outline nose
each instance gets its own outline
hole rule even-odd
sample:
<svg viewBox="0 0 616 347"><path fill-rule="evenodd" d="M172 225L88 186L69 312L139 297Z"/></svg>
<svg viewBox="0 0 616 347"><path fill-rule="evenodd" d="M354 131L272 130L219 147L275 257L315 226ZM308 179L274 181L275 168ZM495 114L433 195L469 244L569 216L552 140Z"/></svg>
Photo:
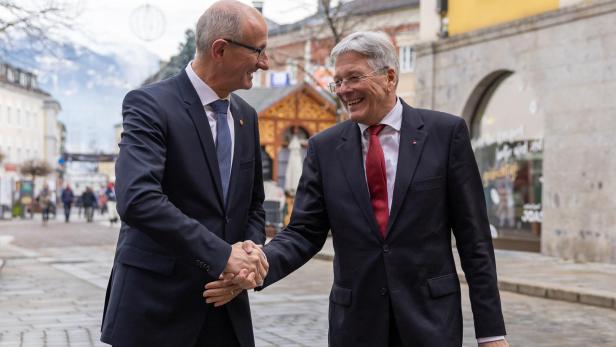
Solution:
<svg viewBox="0 0 616 347"><path fill-rule="evenodd" d="M263 52L263 56L259 59L257 63L257 67L262 70L268 70L269 68L269 60L268 56L266 52Z"/></svg>

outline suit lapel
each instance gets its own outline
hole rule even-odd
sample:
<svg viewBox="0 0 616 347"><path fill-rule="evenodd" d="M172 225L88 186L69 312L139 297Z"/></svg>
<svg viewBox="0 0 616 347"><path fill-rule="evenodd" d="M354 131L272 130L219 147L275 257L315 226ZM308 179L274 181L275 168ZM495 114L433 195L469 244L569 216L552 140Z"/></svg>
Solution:
<svg viewBox="0 0 616 347"><path fill-rule="evenodd" d="M238 184L236 181L239 179L240 164L241 152L242 146L247 137L243 125L244 121L242 118L243 116L241 111L237 106L233 99L235 98L231 94L230 99L230 107L233 118L234 126L234 143L233 156L232 169L230 177L227 206L233 206L231 200L234 198Z"/></svg>
<svg viewBox="0 0 616 347"><path fill-rule="evenodd" d="M362 150L361 136L359 128L355 122L348 121L347 126L341 138L341 142L336 149L338 158L350 189L354 197L370 226L370 228L379 239L382 240L376 220L372 208L365 176L359 173L364 173Z"/></svg>
<svg viewBox="0 0 616 347"><path fill-rule="evenodd" d="M185 71L182 71L178 76L178 81L187 111L194 124L200 140L201 146L206 158L208 168L211 176L214 180L219 201L223 207L223 200L222 187L215 146L210 126L204 108L201 104L200 100Z"/></svg>
<svg viewBox="0 0 616 347"><path fill-rule="evenodd" d="M419 113L402 101L403 107L403 111L400 135L400 141L395 181L393 195L393 199L388 222L387 236L388 238L408 191L409 186L418 165L427 137L427 132L423 130L423 122Z"/></svg>

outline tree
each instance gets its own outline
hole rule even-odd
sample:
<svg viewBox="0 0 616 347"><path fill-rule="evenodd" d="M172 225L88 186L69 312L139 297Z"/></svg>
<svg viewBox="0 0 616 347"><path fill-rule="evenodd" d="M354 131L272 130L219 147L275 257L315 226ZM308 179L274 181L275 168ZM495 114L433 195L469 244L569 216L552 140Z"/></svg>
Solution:
<svg viewBox="0 0 616 347"><path fill-rule="evenodd" d="M0 163L2 163L5 157L4 153L0 151Z"/></svg>
<svg viewBox="0 0 616 347"><path fill-rule="evenodd" d="M170 60L162 65L158 72L146 79L143 83L144 86L170 77L175 75L185 68L187 65L194 57L196 46L195 32L191 29L185 30L185 42L181 43L178 48L178 53L170 58Z"/></svg>
<svg viewBox="0 0 616 347"><path fill-rule="evenodd" d="M298 42L306 41L313 47L317 47L324 54L315 54L322 57L316 58L312 51L307 62L303 51L287 51L280 49L269 49L268 54L270 61L279 66L289 65L296 68L312 81L314 85L319 87L330 93L329 89L319 79L315 72L315 65L327 75L332 76L332 72L328 64L328 58L330 50L371 15L370 4L374 0L356 0L350 1L318 0L318 11L313 15L295 23L289 24L291 31L296 33ZM336 104L338 121L344 112L339 98L332 97Z"/></svg>
<svg viewBox="0 0 616 347"><path fill-rule="evenodd" d="M363 10L370 1L366 0L342 1L322 0L318 0L318 9L317 13L298 22L290 25L297 28L298 41L303 40L314 42L325 51L328 52L348 34L352 31L369 16L370 12ZM307 66L322 66L327 65L325 61L311 59L305 62L305 56L296 52L290 53L283 50L269 50L268 54L271 60L277 65L291 64L296 67L317 85L319 85L318 79Z"/></svg>
<svg viewBox="0 0 616 347"><path fill-rule="evenodd" d="M58 40L62 35L62 30L71 29L74 19L81 13L81 8L74 3L58 0L21 1L15 0L0 0L0 57L10 58L12 53L17 47L17 42L28 42L33 50L38 52L49 50L50 43Z"/></svg>
<svg viewBox="0 0 616 347"><path fill-rule="evenodd" d="M28 175L32 177L32 181L34 182L37 176L46 176L52 172L51 166L46 162L42 160L26 160L22 165L19 172L23 175Z"/></svg>

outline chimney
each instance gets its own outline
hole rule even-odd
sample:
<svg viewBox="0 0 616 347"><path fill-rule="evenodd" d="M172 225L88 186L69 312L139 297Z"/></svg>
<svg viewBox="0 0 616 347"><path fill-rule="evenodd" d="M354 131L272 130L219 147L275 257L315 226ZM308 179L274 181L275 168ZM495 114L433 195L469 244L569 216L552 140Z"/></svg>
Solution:
<svg viewBox="0 0 616 347"><path fill-rule="evenodd" d="M264 1L260 0L253 0L252 3L253 3L253 7L259 11L261 14L263 10Z"/></svg>

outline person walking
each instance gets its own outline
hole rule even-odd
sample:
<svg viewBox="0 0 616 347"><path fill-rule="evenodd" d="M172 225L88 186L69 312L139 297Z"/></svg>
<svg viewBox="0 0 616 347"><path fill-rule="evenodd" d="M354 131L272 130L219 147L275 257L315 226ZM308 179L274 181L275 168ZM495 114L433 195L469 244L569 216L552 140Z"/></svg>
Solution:
<svg viewBox="0 0 616 347"><path fill-rule="evenodd" d="M104 193L106 197L107 203L108 215L111 226L118 221L118 216L116 206L116 198L114 186L114 182L109 182L106 188Z"/></svg>
<svg viewBox="0 0 616 347"><path fill-rule="evenodd" d="M48 185L46 183L43 188L39 194L37 198L42 215L42 221L43 225L47 225L51 208L52 201L51 200L52 195Z"/></svg>
<svg viewBox="0 0 616 347"><path fill-rule="evenodd" d="M97 204L97 199L91 187L87 186L81 197L82 203L84 210L84 214L87 222L89 223L93 222L94 209L96 208Z"/></svg>
<svg viewBox="0 0 616 347"><path fill-rule="evenodd" d="M63 204L64 213L65 219L65 223L69 223L71 210L73 202L75 197L70 185L67 184L64 190L62 191L61 196L61 200Z"/></svg>

